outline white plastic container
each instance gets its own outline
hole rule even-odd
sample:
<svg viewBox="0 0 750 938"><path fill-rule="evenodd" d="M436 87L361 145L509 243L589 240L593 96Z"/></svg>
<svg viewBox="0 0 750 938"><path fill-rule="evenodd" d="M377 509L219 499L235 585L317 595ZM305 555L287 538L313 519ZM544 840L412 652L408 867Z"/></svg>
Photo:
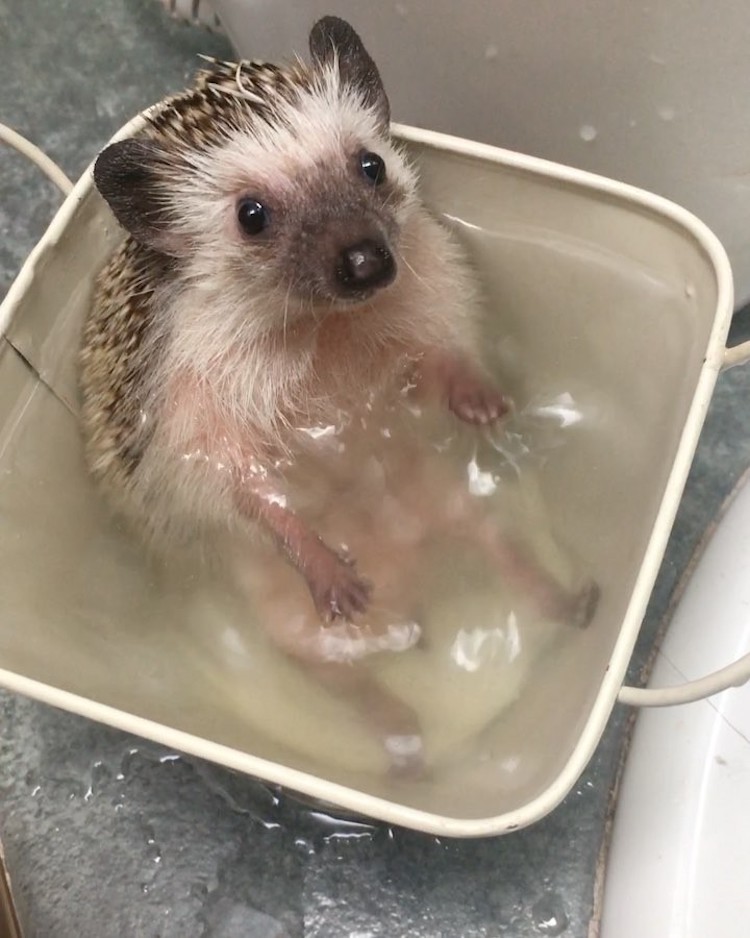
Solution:
<svg viewBox="0 0 750 938"><path fill-rule="evenodd" d="M395 128L421 169L425 201L457 230L478 266L499 331L510 390L563 388L573 394L585 417L575 446L561 451L540 473L552 523L576 553L594 566L603 595L591 628L572 636L554 659L542 660L529 686L482 736L482 753L469 747L451 770L422 782L399 781L330 763L269 737L220 705L218 685L206 686L202 707L195 704L199 673L191 687L170 680L172 660L152 607L159 591L133 560L134 549L113 538L81 463L74 354L94 275L121 236L87 172L75 187L0 307L0 329L65 403L39 407L48 393L10 348L0 352L0 625L0 685L358 813L442 835L467 837L504 833L532 823L554 808L573 786L601 736L615 701L662 704L709 693L750 674L747 659L717 678L664 693L621 688L719 370L749 357L748 348L724 350L733 302L730 267L720 243L700 221L674 204L619 183L507 151L407 127ZM102 614L95 622L81 610L81 603L100 593ZM138 117L117 136L130 135L143 123ZM312 749L324 726L307 729Z"/></svg>

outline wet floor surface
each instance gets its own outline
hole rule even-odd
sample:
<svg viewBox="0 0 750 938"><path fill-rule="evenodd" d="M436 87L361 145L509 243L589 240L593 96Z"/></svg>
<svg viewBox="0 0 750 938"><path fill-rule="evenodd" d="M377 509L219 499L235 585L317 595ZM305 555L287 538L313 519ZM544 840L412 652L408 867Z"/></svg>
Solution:
<svg viewBox="0 0 750 938"><path fill-rule="evenodd" d="M0 745L0 830L27 938L344 938L486 938L552 935L586 938L595 911L598 861L604 837L610 796L629 714L618 706L591 765L562 806L533 828L502 838L464 842L446 841L380 826L334 823L236 774L19 697L2 692L2 735ZM168 21L154 0L0 0L0 118L36 142L75 179L113 132L138 110L181 86L195 67L196 53L225 54L222 39ZM750 374L741 367L721 377L631 670L634 679L646 660L673 590L696 545L726 495L750 461ZM0 294L5 292L60 201L54 187L21 158L0 149ZM735 331L747 334L749 316L739 316Z"/></svg>

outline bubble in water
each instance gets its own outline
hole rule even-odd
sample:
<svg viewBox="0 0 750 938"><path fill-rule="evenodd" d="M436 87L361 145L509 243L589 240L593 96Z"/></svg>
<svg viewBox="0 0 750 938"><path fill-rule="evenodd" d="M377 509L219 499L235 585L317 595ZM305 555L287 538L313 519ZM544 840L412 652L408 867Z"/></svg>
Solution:
<svg viewBox="0 0 750 938"><path fill-rule="evenodd" d="M693 299L696 295L696 288L694 284L688 281L685 286L685 295L689 298Z"/></svg>
<svg viewBox="0 0 750 938"><path fill-rule="evenodd" d="M556 893L548 893L535 903L532 909L532 914L535 927L541 934L552 936L558 936L567 930L569 922L561 897Z"/></svg>
<svg viewBox="0 0 750 938"><path fill-rule="evenodd" d="M468 485L470 493L478 497L485 497L494 494L497 488L497 481L493 473L481 470L475 458L469 462L467 468L468 480Z"/></svg>
<svg viewBox="0 0 750 938"><path fill-rule="evenodd" d="M395 10L397 15L403 18L407 16L408 10L406 4L402 3L395 3Z"/></svg>
<svg viewBox="0 0 750 938"><path fill-rule="evenodd" d="M521 765L521 757L516 754L507 756L500 761L500 767L508 774L512 774L516 772Z"/></svg>
<svg viewBox="0 0 750 938"><path fill-rule="evenodd" d="M586 142L591 142L596 139L598 132L594 126L587 124L582 126L579 131L579 135L582 140Z"/></svg>
<svg viewBox="0 0 750 938"><path fill-rule="evenodd" d="M168 753L158 757L158 761L163 764L180 761L182 757L176 753Z"/></svg>
<svg viewBox="0 0 750 938"><path fill-rule="evenodd" d="M670 106L663 106L658 108L658 114L661 119L668 122L673 121L676 115L676 112L674 108Z"/></svg>
<svg viewBox="0 0 750 938"><path fill-rule="evenodd" d="M314 856L315 852L315 845L303 837L297 837L294 841L294 846L300 850L305 855L310 856Z"/></svg>
<svg viewBox="0 0 750 938"><path fill-rule="evenodd" d="M498 47L494 44L489 44L486 48L484 54L484 58L489 61L494 60L498 58L499 52Z"/></svg>
<svg viewBox="0 0 750 938"><path fill-rule="evenodd" d="M666 64L666 59L658 54L651 52L648 57L650 62L658 65L662 65L662 66Z"/></svg>
<svg viewBox="0 0 750 938"><path fill-rule="evenodd" d="M524 416L531 418L540 418L551 422L561 428L565 428L580 423L583 419L583 414L570 392L563 392L558 395L551 397L537 397L531 400L524 409Z"/></svg>

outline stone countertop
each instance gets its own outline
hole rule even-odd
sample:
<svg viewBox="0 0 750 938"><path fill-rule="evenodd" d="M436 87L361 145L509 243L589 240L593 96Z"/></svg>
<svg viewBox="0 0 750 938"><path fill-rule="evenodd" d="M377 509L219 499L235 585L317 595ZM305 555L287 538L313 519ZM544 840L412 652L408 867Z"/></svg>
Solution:
<svg viewBox="0 0 750 938"><path fill-rule="evenodd" d="M529 938L547 934L581 938L596 934L596 908L610 799L629 723L627 709L618 706L592 762L570 796L554 813L529 829L502 838L451 842L386 827L338 823L276 796L250 779L12 694L1 692L0 831L27 938L429 938ZM182 86L195 67L197 53L230 54L222 37L171 22L154 0L0 0L0 120L31 138L75 179L113 132L139 110ZM721 377L631 670L634 679L647 659L677 580L722 501L750 461L749 371L739 368ZM22 158L0 147L0 294L6 290L60 202L54 187ZM746 331L745 316L738 316L737 332Z"/></svg>

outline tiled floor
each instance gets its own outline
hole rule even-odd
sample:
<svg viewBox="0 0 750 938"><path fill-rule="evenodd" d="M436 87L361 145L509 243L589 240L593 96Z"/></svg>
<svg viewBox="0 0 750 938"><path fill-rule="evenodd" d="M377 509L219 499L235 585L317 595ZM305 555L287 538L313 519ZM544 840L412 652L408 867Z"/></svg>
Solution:
<svg viewBox="0 0 750 938"><path fill-rule="evenodd" d="M12 695L2 693L2 738L0 744L0 829L28 934L40 938L240 938L402 938L498 938L557 934L585 938L595 905L597 861L628 713L619 707L594 759L575 791L554 814L533 828L502 839L443 843L416 834L355 827L334 837L324 822L288 803L276 806L249 780ZM0 118L36 141L75 178L110 134L135 112L180 85L194 67L196 52L223 52L221 40L171 23L152 0L0 0ZM739 368L721 378L633 666L633 676L645 661L674 586L703 530L750 459L750 372ZM0 150L0 290L7 289L24 258L43 231L58 200L51 186L20 158Z"/></svg>

